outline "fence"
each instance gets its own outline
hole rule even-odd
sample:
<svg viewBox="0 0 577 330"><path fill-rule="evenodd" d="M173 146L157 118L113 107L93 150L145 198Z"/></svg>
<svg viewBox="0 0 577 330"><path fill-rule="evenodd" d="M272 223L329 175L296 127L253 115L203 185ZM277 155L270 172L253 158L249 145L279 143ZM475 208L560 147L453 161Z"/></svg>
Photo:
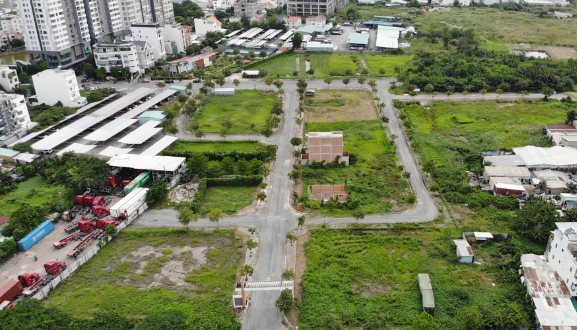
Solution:
<svg viewBox="0 0 577 330"><path fill-rule="evenodd" d="M47 297L48 293L63 281L70 276L81 266L91 259L98 251L112 240L112 236L105 236L96 245L86 249L85 251L76 258L76 261L71 264L67 264L67 268L61 273L39 290L32 298L39 300L41 300ZM117 233L121 231L129 225L141 214L148 208L147 204L145 202L137 211L132 214L124 221L120 225L116 227Z"/></svg>

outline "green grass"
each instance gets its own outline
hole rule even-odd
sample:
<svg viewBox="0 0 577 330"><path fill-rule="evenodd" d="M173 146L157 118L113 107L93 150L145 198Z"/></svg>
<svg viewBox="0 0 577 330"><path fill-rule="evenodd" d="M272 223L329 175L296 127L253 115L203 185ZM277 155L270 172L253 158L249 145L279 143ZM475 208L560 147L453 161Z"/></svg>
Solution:
<svg viewBox="0 0 577 330"><path fill-rule="evenodd" d="M265 71L269 77L278 78L292 78L296 77L292 74L296 71L296 58L300 56L300 64L304 64L304 57L293 53L289 54L285 54L277 56L253 67L250 69ZM302 71L304 72L304 68Z"/></svg>
<svg viewBox="0 0 577 330"><path fill-rule="evenodd" d="M350 196L360 202L360 208L368 213L383 213L389 211L397 204L403 204L403 199L408 195L408 184L397 165L397 160L393 143L386 137L381 123L377 120L363 120L359 121L325 123L319 122L305 124L305 131L344 131L345 150L356 157L356 162L347 167L329 168L314 168L306 166L303 172L304 189L308 192L308 187L312 184L331 184L346 183ZM323 207L319 210L323 214L337 216L350 216L350 210Z"/></svg>
<svg viewBox="0 0 577 330"><path fill-rule="evenodd" d="M485 265L458 264L451 239L459 238L462 229L453 227L441 228L407 225L388 230L373 231L367 230L334 230L314 229L306 246L307 267L303 279L302 302L299 307L301 329L339 328L358 329L412 329L413 320L422 312L421 297L417 282L417 273L430 273L436 304L434 322L437 329L464 329L461 314L466 307L481 310L487 322L501 322L512 319L511 312L515 307L521 309L512 324L502 323L492 328L515 328L532 325L530 304L526 300L525 290L514 270L518 264L518 254L503 255L501 249L511 246L517 251L542 252L542 248L516 241L473 246L475 254L485 260ZM512 270L498 268L504 264L513 266Z"/></svg>
<svg viewBox="0 0 577 330"><path fill-rule="evenodd" d="M11 214L22 205L27 204L33 206L44 206L48 207L52 204L62 204L65 206L72 204L72 192L67 188L61 185L51 185L46 183L43 178L37 176L29 179L17 185L17 189L3 196L0 196L0 216L8 216Z"/></svg>
<svg viewBox="0 0 577 330"><path fill-rule="evenodd" d="M235 96L211 96L198 114L195 115L192 122L198 124L200 130L204 133L220 133L224 127L223 123L230 121L232 127L226 134L251 134L260 133L265 127L267 121L271 116L271 111L275 102L277 101L277 97L270 93L254 90L237 90Z"/></svg>
<svg viewBox="0 0 577 330"><path fill-rule="evenodd" d="M567 105L558 101L551 101L547 102L535 101L500 103L493 101L484 101L480 102L438 102L430 109L426 109L417 104L406 105L403 110L407 117L407 123L410 128L409 135L423 163L431 162L456 166L462 165L464 161L458 151L464 149L480 153L481 151L507 149L528 145L544 146L549 144L542 134L542 130L545 124L561 123L565 121Z"/></svg>
<svg viewBox="0 0 577 330"><path fill-rule="evenodd" d="M311 66L314 70L314 78L322 78L334 76L349 76L354 75L356 71L356 67L351 58L351 54L347 53L319 54L321 53L309 53L311 64ZM349 73L346 72L350 69Z"/></svg>
<svg viewBox="0 0 577 330"><path fill-rule="evenodd" d="M241 187L209 187L206 191L201 212L204 214L208 213L211 209L216 208L221 209L226 214L232 214L241 209L250 205L253 201L257 187L243 186Z"/></svg>
<svg viewBox="0 0 577 330"><path fill-rule="evenodd" d="M116 312L135 322L139 321L152 314L172 310L182 311L188 318L189 325L196 329L213 329L218 328L241 329L230 307L230 296L233 289L239 262L241 258L241 243L232 230L221 230L212 232L158 229L127 229L51 293L45 304L77 317L89 317L96 312ZM175 249L207 247L206 257L208 262L185 274L184 280L186 285L177 286L165 277L161 280L158 279L160 269L170 260L179 260L187 267L197 262L189 252L175 253ZM133 252L145 247L159 253L159 257L141 252L142 257L134 257ZM157 283L157 288L148 288L153 282ZM139 262L146 262L146 266L142 267Z"/></svg>
<svg viewBox="0 0 577 330"><path fill-rule="evenodd" d="M408 65L412 58L412 55L401 55L379 54L362 54L362 58L366 61L369 71L369 75L374 76L387 76L387 77L396 75L395 70L396 68L401 69ZM382 68L386 72L383 74L379 73Z"/></svg>
<svg viewBox="0 0 577 330"><path fill-rule="evenodd" d="M230 152L249 153L258 151L263 146L259 142L253 141L234 141L212 142L200 142L182 141L178 140L166 151L171 152L191 152L195 153L218 152Z"/></svg>

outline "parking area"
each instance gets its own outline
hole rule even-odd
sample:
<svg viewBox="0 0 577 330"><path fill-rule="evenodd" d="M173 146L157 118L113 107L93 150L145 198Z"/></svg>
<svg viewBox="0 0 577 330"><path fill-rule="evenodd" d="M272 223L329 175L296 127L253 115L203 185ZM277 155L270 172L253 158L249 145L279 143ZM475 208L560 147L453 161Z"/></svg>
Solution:
<svg viewBox="0 0 577 330"><path fill-rule="evenodd" d="M358 52L356 51L351 51L347 42L350 33L355 33L355 27L351 26L341 26L343 33L340 35L332 35L330 34L326 37L331 40L333 45L337 45L337 51L342 52ZM368 31L369 35L369 46L367 50L372 51L370 50L375 50L376 36L376 30L372 29Z"/></svg>

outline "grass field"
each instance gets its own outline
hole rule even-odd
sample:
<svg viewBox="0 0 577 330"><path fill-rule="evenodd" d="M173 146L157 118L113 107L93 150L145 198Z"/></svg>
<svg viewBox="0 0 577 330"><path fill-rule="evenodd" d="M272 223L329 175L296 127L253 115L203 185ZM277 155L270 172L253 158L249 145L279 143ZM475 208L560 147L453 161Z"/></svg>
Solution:
<svg viewBox="0 0 577 330"><path fill-rule="evenodd" d="M204 142L178 141L174 142L167 151L172 152L191 152L195 153L216 152L231 152L235 151L241 153L246 153L258 151L263 144L253 141L234 141Z"/></svg>
<svg viewBox="0 0 577 330"><path fill-rule="evenodd" d="M369 75L374 76L386 76L388 77L396 75L395 68L402 69L407 66L412 58L410 55L400 55L378 54L362 54L361 57L367 64L369 71ZM381 69L384 69L384 74L379 73Z"/></svg>
<svg viewBox="0 0 577 330"><path fill-rule="evenodd" d="M66 206L70 205L72 202L72 191L61 185L49 185L41 177L37 176L29 179L17 185L17 189L3 196L0 196L0 216L8 216L11 214L23 204L27 204L33 206L44 206L48 207L52 204L62 204Z"/></svg>
<svg viewBox="0 0 577 330"><path fill-rule="evenodd" d="M327 168L313 168L306 165L303 171L303 188L306 192L311 184L329 184L346 183L350 196L360 202L360 208L368 213L383 213L391 210L395 205L402 204L408 193L408 183L397 166L397 160L394 145L385 135L380 121L376 120L354 121L326 123L306 123L304 131L344 131L345 150L356 157L356 162L347 167ZM321 208L320 213L335 216L350 216L350 210L325 208Z"/></svg>
<svg viewBox="0 0 577 330"><path fill-rule="evenodd" d="M375 119L377 114L377 110L375 105L375 101L372 94L368 91L362 90L342 90L329 89L325 90L317 90L314 97L308 97L303 100L306 106L305 118L307 122L330 122L341 121L358 120Z"/></svg>
<svg viewBox="0 0 577 330"><path fill-rule="evenodd" d="M436 307L433 319L434 325L428 329L466 329L477 310L489 328L512 329L532 325L530 304L526 300L525 290L514 270L518 265L519 251L542 253L542 249L525 242L511 241L472 246L476 256L485 259L485 265L458 264L451 239L459 238L462 229L454 227L437 228L420 225L380 231L314 229L306 246L307 265L302 284L302 302L300 306L300 329L318 329L322 328L339 329L427 329L423 325L415 326L414 320L422 313L421 296L417 281L417 273L428 273L431 277Z"/></svg>
<svg viewBox="0 0 577 330"><path fill-rule="evenodd" d="M222 230L211 232L157 229L135 230L127 229L74 274L51 293L45 304L77 317L89 317L97 311L110 312L114 311L137 323L148 315L174 310L182 311L188 318L188 327L196 329L240 329L240 325L235 319L235 315L230 308L230 294L234 286L238 266L242 256L241 241L231 230Z"/></svg>
<svg viewBox="0 0 577 330"><path fill-rule="evenodd" d="M424 163L431 161L437 164L449 164L455 167L464 162L458 151L464 149L476 152L505 149L527 145L545 146L549 144L542 134L542 130L545 124L556 123L561 123L565 121L567 105L557 101L551 101L547 102L535 101L500 103L493 101L481 102L454 102L450 103L438 102L431 109L426 109L417 104L406 105L404 109L411 139Z"/></svg>
<svg viewBox="0 0 577 330"><path fill-rule="evenodd" d="M232 125L226 134L259 134L265 127L266 122L270 118L272 109L277 97L270 93L254 90L237 91L234 96L211 96L208 101L202 108L200 112L193 117L192 124L198 124L200 131L204 133L221 133L227 122Z"/></svg>
<svg viewBox="0 0 577 330"><path fill-rule="evenodd" d="M242 187L209 187L206 191L201 212L204 214L208 213L211 209L216 208L221 209L226 214L232 214L241 209L250 205L254 199L257 187L244 186Z"/></svg>
<svg viewBox="0 0 577 330"><path fill-rule="evenodd" d="M318 53L310 53L309 56L310 56L311 66L314 70L314 74L315 78L322 78L334 76L348 76L355 75L356 71L356 67L351 58L351 54L345 53L322 54Z"/></svg>
<svg viewBox="0 0 577 330"><path fill-rule="evenodd" d="M265 71L269 77L278 78L294 78L293 72L297 71L296 66L296 58L299 57L302 65L304 62L304 57L293 53L287 54L280 55L274 58L256 66L251 69ZM304 73L304 66L303 64L303 69L301 73Z"/></svg>

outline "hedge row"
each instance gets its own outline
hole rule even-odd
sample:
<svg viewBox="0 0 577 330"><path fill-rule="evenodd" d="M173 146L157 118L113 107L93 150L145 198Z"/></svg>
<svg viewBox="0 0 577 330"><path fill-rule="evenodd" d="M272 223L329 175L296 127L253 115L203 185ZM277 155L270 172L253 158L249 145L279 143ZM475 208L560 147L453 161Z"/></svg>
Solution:
<svg viewBox="0 0 577 330"><path fill-rule="evenodd" d="M259 185L262 181L262 176L256 175L251 175L249 176L238 176L231 178L207 178L206 180L209 187L214 186L235 186L233 187L242 186L255 186Z"/></svg>
<svg viewBox="0 0 577 330"><path fill-rule="evenodd" d="M275 159L276 155L277 145L263 145L259 150L252 152L240 152L236 151L222 152L217 151L209 152L201 152L181 151L177 151L165 150L164 155L170 156L191 158L199 155L203 155L207 157L210 161L220 161L227 156L236 160L243 159L249 160L254 158L267 162L271 161Z"/></svg>
<svg viewBox="0 0 577 330"><path fill-rule="evenodd" d="M14 239L10 238L1 243L0 244L0 262L5 260L12 256L17 250L17 244Z"/></svg>
<svg viewBox="0 0 577 330"><path fill-rule="evenodd" d="M194 212L196 213L200 211L203 202L207 187L207 180L203 178L203 179L200 180L199 185L195 194L194 198L190 204L190 209Z"/></svg>

